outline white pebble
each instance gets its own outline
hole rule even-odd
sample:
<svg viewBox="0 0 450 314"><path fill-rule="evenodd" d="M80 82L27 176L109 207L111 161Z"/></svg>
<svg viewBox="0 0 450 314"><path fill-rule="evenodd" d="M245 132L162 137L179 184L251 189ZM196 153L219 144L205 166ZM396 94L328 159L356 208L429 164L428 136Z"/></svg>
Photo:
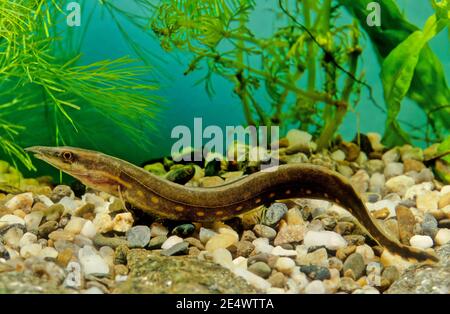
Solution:
<svg viewBox="0 0 450 314"><path fill-rule="evenodd" d="M90 288L83 291L83 294L104 294L104 293L100 288L93 286L94 287L90 287Z"/></svg>
<svg viewBox="0 0 450 314"><path fill-rule="evenodd" d="M54 206L54 202L48 197L44 195L39 195L38 198L40 202L41 202L48 207L52 206L53 204Z"/></svg>
<svg viewBox="0 0 450 314"><path fill-rule="evenodd" d="M125 232L132 228L134 221L134 220L131 213L127 212L128 213L122 213L115 215L113 220L112 222L113 226L113 230L119 232Z"/></svg>
<svg viewBox="0 0 450 314"><path fill-rule="evenodd" d="M83 218L74 216L72 216L70 220L67 224L64 229L64 231L74 234L79 234L87 220Z"/></svg>
<svg viewBox="0 0 450 314"><path fill-rule="evenodd" d="M39 257L43 259L48 258L56 259L58 255L58 251L52 247L44 247L39 253Z"/></svg>
<svg viewBox="0 0 450 314"><path fill-rule="evenodd" d="M214 236L217 234L216 232L210 229L205 228L201 227L199 233L199 238L202 243L205 244Z"/></svg>
<svg viewBox="0 0 450 314"><path fill-rule="evenodd" d="M252 243L255 247L255 252L258 253L265 253L270 254L274 248L273 246L269 244L269 239L265 238L256 238Z"/></svg>
<svg viewBox="0 0 450 314"><path fill-rule="evenodd" d="M89 220L87 220L83 226L81 230L80 234L90 239L94 238L97 232L97 230L94 224Z"/></svg>
<svg viewBox="0 0 450 314"><path fill-rule="evenodd" d="M43 212L39 211L35 211L26 215L24 218L25 223L27 230L37 230L42 220L43 216Z"/></svg>
<svg viewBox="0 0 450 314"><path fill-rule="evenodd" d="M317 280L315 280L311 282L306 286L305 291L306 294L325 294L325 287L322 282L323 281Z"/></svg>
<svg viewBox="0 0 450 314"><path fill-rule="evenodd" d="M443 229L439 229L435 237L435 241L437 245L443 245L449 242L450 242L450 229L444 228Z"/></svg>
<svg viewBox="0 0 450 314"><path fill-rule="evenodd" d="M179 243L183 242L183 239L180 237L174 235L174 236L169 237L162 245L161 248L164 250L166 250Z"/></svg>
<svg viewBox="0 0 450 314"><path fill-rule="evenodd" d="M242 256L239 256L232 261L234 265L234 267L245 269L247 269L248 265L248 263L247 259Z"/></svg>
<svg viewBox="0 0 450 314"><path fill-rule="evenodd" d="M26 193L19 194L10 199L5 205L7 208L13 211L18 209L25 210L30 210L33 203L33 194L30 192Z"/></svg>
<svg viewBox="0 0 450 314"><path fill-rule="evenodd" d="M418 235L413 235L415 236L411 237L410 242L411 246L418 248L423 249L431 248L433 246L433 242L432 238L428 236Z"/></svg>
<svg viewBox="0 0 450 314"><path fill-rule="evenodd" d="M279 256L297 256L297 251L293 250L287 250L283 248L280 246L276 246L271 252L271 254Z"/></svg>
<svg viewBox="0 0 450 314"><path fill-rule="evenodd" d="M20 254L24 259L34 256L38 256L42 248L40 244L34 243L30 244L28 244L21 248L20 250Z"/></svg>
<svg viewBox="0 0 450 314"><path fill-rule="evenodd" d="M81 267L79 263L78 262L70 261L66 268L67 274L67 275L64 281L64 286L70 288L78 289L81 288L82 277L81 272Z"/></svg>
<svg viewBox="0 0 450 314"><path fill-rule="evenodd" d="M233 269L234 274L243 278L250 284L256 288L265 291L271 287L270 283L266 281L266 280L251 272L247 270L240 268L237 268Z"/></svg>
<svg viewBox="0 0 450 314"><path fill-rule="evenodd" d="M324 246L331 250L336 250L341 248L345 248L347 245L347 241L339 234L335 232L329 231L308 231L304 238L304 244L307 248L314 246Z"/></svg>
<svg viewBox="0 0 450 314"><path fill-rule="evenodd" d="M89 246L85 246L79 250L78 254L78 258L82 267L83 271L86 275L94 274L101 275L105 275L109 274L109 269L108 265L104 259L99 255L93 247Z"/></svg>
<svg viewBox="0 0 450 314"><path fill-rule="evenodd" d="M275 268L281 272L285 274L290 274L293 270L295 266L295 263L293 259L286 257L282 257L278 258L275 264Z"/></svg>
<svg viewBox="0 0 450 314"><path fill-rule="evenodd" d="M35 234L28 232L22 236L22 237L19 242L19 247L21 248L27 245L32 244L37 242L37 237Z"/></svg>
<svg viewBox="0 0 450 314"><path fill-rule="evenodd" d="M231 269L233 265L232 261L232 257L231 252L224 248L217 248L213 253L213 261L217 264L221 265L221 266L226 268Z"/></svg>
<svg viewBox="0 0 450 314"><path fill-rule="evenodd" d="M10 225L15 224L25 225L25 220L17 216L10 214L6 214L0 218L0 227L2 227L6 225Z"/></svg>

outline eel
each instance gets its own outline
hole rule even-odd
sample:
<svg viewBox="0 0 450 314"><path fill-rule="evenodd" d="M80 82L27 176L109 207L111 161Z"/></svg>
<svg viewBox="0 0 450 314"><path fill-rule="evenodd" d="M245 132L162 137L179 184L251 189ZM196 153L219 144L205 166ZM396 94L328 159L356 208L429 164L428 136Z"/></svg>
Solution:
<svg viewBox="0 0 450 314"><path fill-rule="evenodd" d="M186 220L200 222L208 222L228 219L242 214L262 205L267 205L277 200L296 198L304 198L321 199L333 202L347 209L361 224L375 241L391 254L409 262L417 262L431 264L438 261L437 256L422 250L401 244L382 229L371 215L347 178L324 167L307 164L289 164L267 169L216 187L188 187L168 181L126 161L94 151L70 147L50 147L36 146L25 149L38 158L77 179L85 185L121 198L137 208L154 215L173 220Z"/></svg>

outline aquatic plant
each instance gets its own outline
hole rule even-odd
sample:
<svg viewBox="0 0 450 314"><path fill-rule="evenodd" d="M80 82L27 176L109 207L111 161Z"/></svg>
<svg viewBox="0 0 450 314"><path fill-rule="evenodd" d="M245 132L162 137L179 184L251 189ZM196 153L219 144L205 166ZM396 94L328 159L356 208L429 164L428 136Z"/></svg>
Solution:
<svg viewBox="0 0 450 314"><path fill-rule="evenodd" d="M365 29L380 55L380 63L384 60L382 78L385 90L385 97L387 112L386 130L384 141L388 146L411 142L410 138L402 129L397 117L403 97L407 95L419 104L427 114L429 127L426 128L426 140L430 142L430 127L436 141L449 130L449 91L441 64L426 43L448 23L448 3L431 1L438 12L430 20L423 32L405 20L394 1L382 1L382 27L367 27L366 22L368 0L274 1L273 14L278 17L271 35L262 36L254 34L249 25L251 15L258 5L253 0L209 0L200 2L187 0L161 0L150 23L152 30L160 39L161 45L167 50L181 50L189 52L193 56L185 75L206 66L205 86L208 92L213 94L212 77L218 74L234 83L234 91L241 101L247 125L295 125L304 130L315 133L319 149L329 146L348 110L353 110L359 102L361 88L368 89L373 105L380 107L373 99L371 87L363 79L364 73L359 63L361 53L360 38L361 27ZM355 17L351 25L342 24L339 18L345 7ZM262 92L271 102L270 109L265 108L258 96ZM414 41L414 47L409 43L418 37L424 40ZM432 21L437 21L439 26L434 25Z"/></svg>
<svg viewBox="0 0 450 314"><path fill-rule="evenodd" d="M21 148L19 137L31 136L34 132L40 134L40 143L57 144L71 143L76 136L81 134L97 146L102 144L96 141L97 134L93 130L93 125L98 126L102 121L106 121L110 127L125 133L138 144L147 143L145 131L152 127L158 107L151 94L156 88L156 84L143 78L151 71L150 67L135 65L132 59L125 57L114 60L102 60L87 64L81 64L79 50L80 44L67 28L62 29L60 22L66 18L60 1L50 0L0 0L0 141L2 153L14 160L19 160L29 169L33 168L31 161Z"/></svg>

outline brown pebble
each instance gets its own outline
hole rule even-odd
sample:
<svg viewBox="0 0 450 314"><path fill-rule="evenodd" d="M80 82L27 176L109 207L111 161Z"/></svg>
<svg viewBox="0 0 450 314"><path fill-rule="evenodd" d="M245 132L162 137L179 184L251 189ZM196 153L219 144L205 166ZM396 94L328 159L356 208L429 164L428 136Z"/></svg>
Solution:
<svg viewBox="0 0 450 314"><path fill-rule="evenodd" d="M276 263L279 258L279 256L273 255L269 255L267 259L267 264L272 268L274 268Z"/></svg>
<svg viewBox="0 0 450 314"><path fill-rule="evenodd" d="M349 246L344 248L341 248L336 251L336 257L343 261L345 261L345 260L347 257L348 256L356 251L356 246L354 245Z"/></svg>
<svg viewBox="0 0 450 314"><path fill-rule="evenodd" d="M247 241L252 242L257 238L255 234L254 235L253 231L249 230L245 230L242 235L241 240L242 241Z"/></svg>
<svg viewBox="0 0 450 314"><path fill-rule="evenodd" d="M354 224L350 222L346 222L340 221L339 223L338 221L334 229L335 232L341 234L341 235L345 235L350 234L354 227Z"/></svg>
<svg viewBox="0 0 450 314"><path fill-rule="evenodd" d="M424 164L421 162L416 160L410 159L408 159L403 161L404 169L404 173L406 173L410 171L414 171L419 172L423 169L426 168Z"/></svg>
<svg viewBox="0 0 450 314"><path fill-rule="evenodd" d="M450 205L450 192L440 197L438 204L438 207L441 209L449 205Z"/></svg>
<svg viewBox="0 0 450 314"><path fill-rule="evenodd" d="M343 236L344 238L350 246L353 245L357 246L362 245L365 243L365 237L362 235L354 234L350 234L352 235L345 235Z"/></svg>
<svg viewBox="0 0 450 314"><path fill-rule="evenodd" d="M58 255L56 259L57 264L64 268L65 268L72 258L73 257L73 253L72 249L68 248L67 248L58 254Z"/></svg>
<svg viewBox="0 0 450 314"><path fill-rule="evenodd" d="M371 212L371 214L374 218L378 219L382 219L382 220L386 219L389 216L390 212L388 208L381 208L383 209L376 210Z"/></svg>
<svg viewBox="0 0 450 314"><path fill-rule="evenodd" d="M415 217L409 208L401 205L396 207L396 215L398 223L398 230L400 242L403 244L408 245L411 238L414 234L414 226L416 222Z"/></svg>
<svg viewBox="0 0 450 314"><path fill-rule="evenodd" d="M266 280L272 285L272 287L280 288L284 288L285 285L287 280L284 274L280 272L274 271L270 277Z"/></svg>
<svg viewBox="0 0 450 314"><path fill-rule="evenodd" d="M127 264L127 257L128 253L130 250L127 245L126 245L123 244L116 247L114 257L114 264Z"/></svg>
<svg viewBox="0 0 450 314"><path fill-rule="evenodd" d="M235 244L236 248L236 252L237 256L241 256L247 258L248 258L255 248L255 247L251 242L247 241L239 241L239 242Z"/></svg>
<svg viewBox="0 0 450 314"><path fill-rule="evenodd" d="M194 238L193 237L189 237L184 239L184 241L188 243L192 246L198 248L200 250L204 250L204 246L199 239Z"/></svg>
<svg viewBox="0 0 450 314"><path fill-rule="evenodd" d="M40 202L35 202L31 210L31 212L38 211L40 211L45 212L47 209L48 208L44 203Z"/></svg>
<svg viewBox="0 0 450 314"><path fill-rule="evenodd" d="M51 239L55 241L59 240L72 241L74 240L74 234L60 230L57 230L52 232L48 235L49 239Z"/></svg>

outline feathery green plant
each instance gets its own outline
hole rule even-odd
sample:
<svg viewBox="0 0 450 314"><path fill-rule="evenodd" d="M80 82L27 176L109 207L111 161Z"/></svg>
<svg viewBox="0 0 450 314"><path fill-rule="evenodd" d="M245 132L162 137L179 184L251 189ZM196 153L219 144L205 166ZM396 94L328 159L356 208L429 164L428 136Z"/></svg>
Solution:
<svg viewBox="0 0 450 314"><path fill-rule="evenodd" d="M64 1L48 0L0 0L0 135L1 151L13 160L20 160L28 169L32 169L33 165L16 140L21 135L35 131L28 128L36 125L36 120L45 128L51 128L53 132L53 144L66 144L68 138L82 131L83 125L82 121L87 115L108 121L127 134L137 143L149 144L145 139L145 129L152 126L158 107L150 93L156 89L155 83L142 78L150 72L149 66L136 66L131 58L125 57L114 60L103 60L85 65L79 64L80 56L76 50L70 51L71 40L58 26L65 15L60 5ZM141 127L138 122L142 119L147 127ZM91 132L86 136L95 138L95 134ZM75 117L80 110L84 116Z"/></svg>

